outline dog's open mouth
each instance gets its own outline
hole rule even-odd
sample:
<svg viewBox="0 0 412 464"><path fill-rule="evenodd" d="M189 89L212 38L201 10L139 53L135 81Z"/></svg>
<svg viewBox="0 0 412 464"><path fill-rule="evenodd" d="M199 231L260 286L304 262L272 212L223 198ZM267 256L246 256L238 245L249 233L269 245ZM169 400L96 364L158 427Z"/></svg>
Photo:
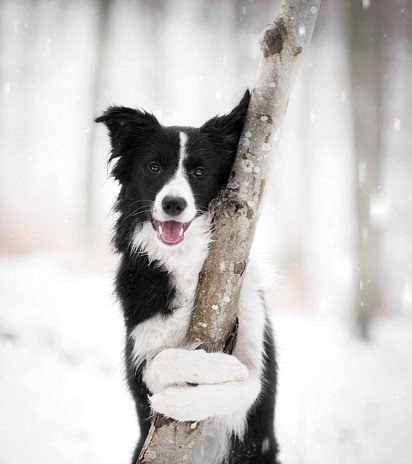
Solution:
<svg viewBox="0 0 412 464"><path fill-rule="evenodd" d="M160 221L153 219L153 223L155 230L156 228L158 238L164 243L168 245L174 245L179 243L184 240L184 234L190 225L190 222L185 223L172 220L164 221Z"/></svg>

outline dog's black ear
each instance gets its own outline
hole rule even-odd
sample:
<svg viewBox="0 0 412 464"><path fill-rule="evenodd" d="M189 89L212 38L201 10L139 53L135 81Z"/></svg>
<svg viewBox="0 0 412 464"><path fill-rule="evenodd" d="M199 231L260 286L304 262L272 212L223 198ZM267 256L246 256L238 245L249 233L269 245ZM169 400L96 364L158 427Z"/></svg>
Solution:
<svg viewBox="0 0 412 464"><path fill-rule="evenodd" d="M219 151L232 157L235 155L239 139L242 131L250 100L250 94L249 90L246 90L245 94L238 105L228 114L221 116L216 116L205 123L200 129L201 132L207 134L210 139Z"/></svg>
<svg viewBox="0 0 412 464"><path fill-rule="evenodd" d="M108 129L111 143L111 155L108 161L119 158L112 170L112 174L115 179L122 183L126 182L130 176L132 163L139 151L143 149L160 127L158 120L152 114L136 109L125 107L111 106L99 117L94 120L98 123L104 123Z"/></svg>

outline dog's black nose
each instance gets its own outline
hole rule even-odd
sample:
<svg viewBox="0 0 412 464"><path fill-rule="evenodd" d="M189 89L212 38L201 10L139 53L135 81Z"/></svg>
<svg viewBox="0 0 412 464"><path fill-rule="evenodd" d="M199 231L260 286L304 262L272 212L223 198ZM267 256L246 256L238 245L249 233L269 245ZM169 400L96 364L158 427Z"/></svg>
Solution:
<svg viewBox="0 0 412 464"><path fill-rule="evenodd" d="M167 196L163 199L162 203L162 207L165 213L166 213L171 216L176 216L183 212L187 205L186 199L179 197Z"/></svg>

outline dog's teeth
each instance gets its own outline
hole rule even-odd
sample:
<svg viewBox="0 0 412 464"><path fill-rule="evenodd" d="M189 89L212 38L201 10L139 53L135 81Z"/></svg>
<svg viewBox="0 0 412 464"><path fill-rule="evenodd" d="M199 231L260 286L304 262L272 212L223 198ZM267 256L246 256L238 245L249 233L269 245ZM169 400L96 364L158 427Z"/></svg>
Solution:
<svg viewBox="0 0 412 464"><path fill-rule="evenodd" d="M179 232L179 236L180 238L183 234L183 227L182 227Z"/></svg>
<svg viewBox="0 0 412 464"><path fill-rule="evenodd" d="M159 223L159 232L161 236L163 233L162 227Z"/></svg>

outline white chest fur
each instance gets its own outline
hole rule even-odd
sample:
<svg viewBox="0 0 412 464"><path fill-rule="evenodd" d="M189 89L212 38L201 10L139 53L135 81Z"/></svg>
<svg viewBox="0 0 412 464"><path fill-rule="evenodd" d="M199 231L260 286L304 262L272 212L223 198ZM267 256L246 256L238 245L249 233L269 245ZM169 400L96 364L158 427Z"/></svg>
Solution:
<svg viewBox="0 0 412 464"><path fill-rule="evenodd" d="M134 245L147 253L150 261L159 260L170 274L172 282L176 290L176 298L171 304L176 308L171 316L164 317L157 315L136 326L131 335L134 340L134 346L133 355L137 366L146 359L150 359L164 348L173 348L183 345L188 326L198 281L198 276L206 257L210 240L210 223L208 216L204 215L195 219L188 230L184 241L174 249L160 243L156 237L151 224L147 223L134 234Z"/></svg>

